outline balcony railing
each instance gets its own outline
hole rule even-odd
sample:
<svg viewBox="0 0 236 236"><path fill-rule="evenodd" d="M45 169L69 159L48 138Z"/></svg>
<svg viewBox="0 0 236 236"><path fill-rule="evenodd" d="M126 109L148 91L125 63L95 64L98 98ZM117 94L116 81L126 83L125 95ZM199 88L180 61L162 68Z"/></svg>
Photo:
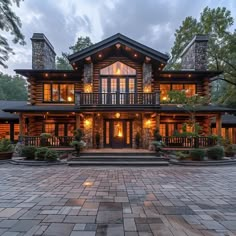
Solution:
<svg viewBox="0 0 236 236"><path fill-rule="evenodd" d="M159 92L153 93L122 93L118 92L112 93L86 93L76 92L75 97L75 105L79 107L80 106L91 106L98 105L105 106L109 105L130 106L135 105L148 106L159 105L160 101Z"/></svg>

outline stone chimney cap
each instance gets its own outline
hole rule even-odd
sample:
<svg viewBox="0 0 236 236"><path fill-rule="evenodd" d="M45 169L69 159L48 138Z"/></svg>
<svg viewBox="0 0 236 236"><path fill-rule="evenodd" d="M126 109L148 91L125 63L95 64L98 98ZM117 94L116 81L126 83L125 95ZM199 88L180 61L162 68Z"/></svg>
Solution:
<svg viewBox="0 0 236 236"><path fill-rule="evenodd" d="M197 36L196 34L187 46L186 46L180 55L180 57L184 57L183 56L188 50L192 45L193 43L198 42L208 42L209 38L208 35L197 34Z"/></svg>
<svg viewBox="0 0 236 236"><path fill-rule="evenodd" d="M31 41L45 41L45 42L50 48L55 55L56 55L55 50L54 52L54 48L50 42L47 38L43 33L34 33L31 39Z"/></svg>

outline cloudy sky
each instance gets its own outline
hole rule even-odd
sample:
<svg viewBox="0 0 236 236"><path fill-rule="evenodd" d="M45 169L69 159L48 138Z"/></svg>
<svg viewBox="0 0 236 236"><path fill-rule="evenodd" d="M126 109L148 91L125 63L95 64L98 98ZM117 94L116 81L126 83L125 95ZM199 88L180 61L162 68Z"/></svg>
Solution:
<svg viewBox="0 0 236 236"><path fill-rule="evenodd" d="M68 52L68 47L74 44L78 36L89 36L94 44L95 43L118 32L123 34L164 53L169 52L173 44L175 30L180 26L182 21L189 15L199 19L200 13L204 7L208 6L212 8L225 6L227 9L231 10L232 16L236 16L236 0L25 0L21 3L20 8L14 7L14 10L21 19L22 23L22 31L26 39L27 45L23 46L19 45L12 45L15 55L11 56L8 62L8 69L4 69L0 66L0 70L4 73L14 74L14 69L26 69L31 68L31 43L30 39L34 32L45 34L54 47L57 55L61 55L61 52Z"/></svg>

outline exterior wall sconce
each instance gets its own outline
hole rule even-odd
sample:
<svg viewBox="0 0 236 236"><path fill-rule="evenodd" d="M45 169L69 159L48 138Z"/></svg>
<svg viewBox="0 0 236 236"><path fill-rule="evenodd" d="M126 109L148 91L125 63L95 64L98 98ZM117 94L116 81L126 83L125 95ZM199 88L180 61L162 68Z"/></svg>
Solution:
<svg viewBox="0 0 236 236"><path fill-rule="evenodd" d="M144 92L146 93L150 93L151 91L151 87L152 86L148 85L144 87Z"/></svg>
<svg viewBox="0 0 236 236"><path fill-rule="evenodd" d="M90 84L85 84L84 87L84 92L87 93L91 93L92 91L92 85Z"/></svg>
<svg viewBox="0 0 236 236"><path fill-rule="evenodd" d="M151 128L151 120L149 119L147 119L145 123L145 128L149 128L147 129Z"/></svg>
<svg viewBox="0 0 236 236"><path fill-rule="evenodd" d="M115 116L118 120L119 119L121 115L120 113L116 113Z"/></svg>
<svg viewBox="0 0 236 236"><path fill-rule="evenodd" d="M90 119L85 119L84 122L85 128L87 129L91 128L92 122L92 120Z"/></svg>

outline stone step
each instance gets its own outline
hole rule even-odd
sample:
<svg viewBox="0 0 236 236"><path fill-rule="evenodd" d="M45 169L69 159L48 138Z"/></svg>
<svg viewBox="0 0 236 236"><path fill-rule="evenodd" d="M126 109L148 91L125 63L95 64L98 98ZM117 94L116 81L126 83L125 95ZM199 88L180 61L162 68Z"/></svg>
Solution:
<svg viewBox="0 0 236 236"><path fill-rule="evenodd" d="M132 161L134 162L126 161L117 161L115 162L110 160L110 161L73 161L69 161L66 163L70 166L103 166L107 165L112 166L168 166L169 164L169 162L165 161Z"/></svg>
<svg viewBox="0 0 236 236"><path fill-rule="evenodd" d="M139 151L135 152L125 152L125 149L124 152L81 152L80 155L81 157L86 156L104 156L102 157L109 156L129 156L127 157L132 156L155 156L155 152L137 152Z"/></svg>
<svg viewBox="0 0 236 236"><path fill-rule="evenodd" d="M128 161L132 162L139 161L156 161L154 162L163 161L168 161L168 158L165 158L153 156L140 157L138 156L131 156L127 157L121 156L87 156L84 156L80 157L74 157L70 160L73 161L108 161L114 161L112 162L121 161Z"/></svg>

